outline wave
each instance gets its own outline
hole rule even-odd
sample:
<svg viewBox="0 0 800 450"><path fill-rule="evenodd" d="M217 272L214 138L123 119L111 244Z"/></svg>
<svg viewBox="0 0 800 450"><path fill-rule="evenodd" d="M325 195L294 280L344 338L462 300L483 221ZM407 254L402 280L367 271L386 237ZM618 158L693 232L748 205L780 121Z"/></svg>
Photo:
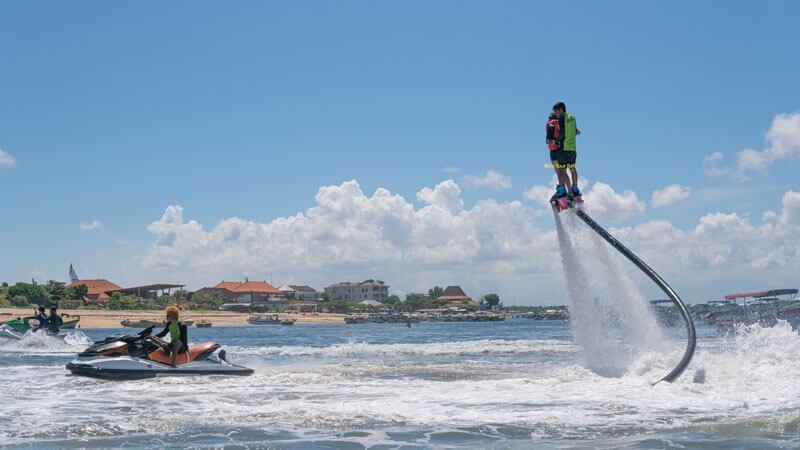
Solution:
<svg viewBox="0 0 800 450"><path fill-rule="evenodd" d="M245 355L279 356L308 356L341 357L398 356L436 356L459 355L513 354L536 353L573 353L579 350L571 341L553 340L484 340L425 343L374 344L354 341L322 347L308 346L277 346L249 347L227 346L233 353Z"/></svg>

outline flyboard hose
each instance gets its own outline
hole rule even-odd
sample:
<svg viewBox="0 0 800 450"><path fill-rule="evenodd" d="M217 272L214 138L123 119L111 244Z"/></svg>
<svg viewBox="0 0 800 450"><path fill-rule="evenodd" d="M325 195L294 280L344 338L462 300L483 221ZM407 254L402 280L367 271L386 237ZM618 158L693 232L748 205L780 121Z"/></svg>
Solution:
<svg viewBox="0 0 800 450"><path fill-rule="evenodd" d="M675 368L659 381L663 381L672 382L679 377L689 364L693 356L696 345L696 334L693 322L685 306L673 289L651 268L615 238L583 211L582 209L576 208L576 214L591 228L647 275L652 280L666 293L679 310L685 322L687 331L687 344L686 349L682 358Z"/></svg>

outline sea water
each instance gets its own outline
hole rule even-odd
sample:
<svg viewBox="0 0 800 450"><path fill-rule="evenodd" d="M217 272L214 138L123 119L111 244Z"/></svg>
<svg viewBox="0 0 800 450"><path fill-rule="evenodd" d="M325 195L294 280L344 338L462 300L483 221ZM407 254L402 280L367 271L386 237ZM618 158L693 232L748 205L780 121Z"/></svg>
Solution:
<svg viewBox="0 0 800 450"><path fill-rule="evenodd" d="M771 447L800 445L800 336L785 325L769 328L752 327L727 336L700 327L697 353L687 372L674 383L653 384L670 370L686 346L676 333L666 353L646 352L636 357L623 373L607 377L585 366L582 348L576 344L570 322L519 319L482 323L418 323L407 329L403 324L338 324L189 328L190 342L216 341L227 349L229 360L256 369L251 377L188 377L115 382L71 376L63 366L90 342L117 332L136 332L130 329L87 329L70 331L67 342L45 339L0 343L0 446L50 448L89 447L178 447L379 448L681 447ZM692 383L694 372L701 368L706 372L704 384Z"/></svg>

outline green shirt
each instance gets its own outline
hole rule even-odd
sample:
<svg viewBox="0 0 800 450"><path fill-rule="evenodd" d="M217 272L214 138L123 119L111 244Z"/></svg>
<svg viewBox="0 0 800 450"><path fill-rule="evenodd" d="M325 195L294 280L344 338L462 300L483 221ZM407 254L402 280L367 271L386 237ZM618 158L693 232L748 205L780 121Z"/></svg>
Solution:
<svg viewBox="0 0 800 450"><path fill-rule="evenodd" d="M576 151L576 140L577 130L575 117L570 114L564 114L564 132L563 151Z"/></svg>
<svg viewBox="0 0 800 450"><path fill-rule="evenodd" d="M176 341L181 338L180 337L180 328L179 321L175 321L177 322L173 322L169 323L168 327L170 336L172 341Z"/></svg>

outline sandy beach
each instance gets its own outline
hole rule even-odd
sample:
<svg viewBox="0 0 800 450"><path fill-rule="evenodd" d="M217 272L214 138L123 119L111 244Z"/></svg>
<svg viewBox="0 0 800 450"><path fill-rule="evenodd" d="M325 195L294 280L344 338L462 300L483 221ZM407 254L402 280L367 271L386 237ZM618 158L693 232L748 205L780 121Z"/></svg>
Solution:
<svg viewBox="0 0 800 450"><path fill-rule="evenodd" d="M137 320L163 320L165 311L155 310L138 310L134 311L124 310L65 310L59 310L59 314L75 315L80 316L79 328L116 328L121 327L121 321L126 319ZM181 312L181 319L186 320L200 321L204 318L211 321L216 326L251 325L247 323L248 314L225 311L197 311L187 310ZM344 323L345 314L309 313L293 313L288 317L296 319L296 324L321 323ZM0 315L0 321L5 321L18 316L23 317L33 315L33 309L2 308L0 313L10 313L11 315Z"/></svg>

